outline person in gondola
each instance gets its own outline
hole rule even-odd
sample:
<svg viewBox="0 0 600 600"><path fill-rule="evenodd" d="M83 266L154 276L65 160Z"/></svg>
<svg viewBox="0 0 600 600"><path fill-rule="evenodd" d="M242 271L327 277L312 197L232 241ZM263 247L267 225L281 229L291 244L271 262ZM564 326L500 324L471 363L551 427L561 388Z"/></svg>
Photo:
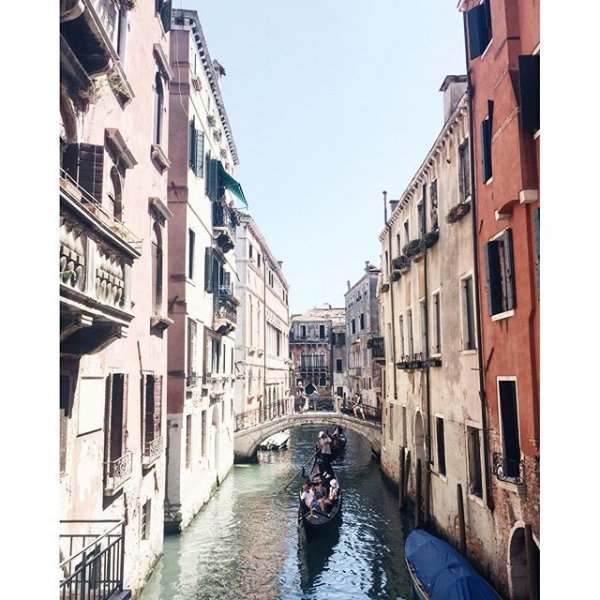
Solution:
<svg viewBox="0 0 600 600"><path fill-rule="evenodd" d="M302 493L300 497L301 501L310 509L312 505L314 498L315 498L313 490L313 485L308 481L303 487Z"/></svg>
<svg viewBox="0 0 600 600"><path fill-rule="evenodd" d="M330 437L322 430L319 434L319 439L317 443L317 446L321 460L321 473L330 470L331 460L331 445L332 441Z"/></svg>

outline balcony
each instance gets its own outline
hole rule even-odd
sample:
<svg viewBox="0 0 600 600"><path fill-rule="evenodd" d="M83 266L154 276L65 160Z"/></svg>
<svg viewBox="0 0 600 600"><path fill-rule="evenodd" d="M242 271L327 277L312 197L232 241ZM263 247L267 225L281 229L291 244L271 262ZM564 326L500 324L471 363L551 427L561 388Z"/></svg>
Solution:
<svg viewBox="0 0 600 600"><path fill-rule="evenodd" d="M105 472L104 496L112 496L118 491L131 476L132 472L132 451L127 451L123 456L113 461L104 462Z"/></svg>
<svg viewBox="0 0 600 600"><path fill-rule="evenodd" d="M132 262L139 257L141 244L127 228L103 209L100 202L89 194L65 173L61 171L60 184L60 246L59 261L61 353L78 356L98 352L116 339L126 337L129 325L133 318L130 295Z"/></svg>
<svg viewBox="0 0 600 600"><path fill-rule="evenodd" d="M64 600L107 600L118 593L120 600L128 600L131 596L131 592L123 587L125 535L125 522L113 520L86 521L78 520L60 521L60 531L59 540L61 580L59 584L59 599Z"/></svg>
<svg viewBox="0 0 600 600"><path fill-rule="evenodd" d="M522 485L524 482L524 464L522 460L509 459L505 458L499 453L495 452L493 455L493 464L492 469L498 480L518 485Z"/></svg>
<svg viewBox="0 0 600 600"><path fill-rule="evenodd" d="M235 244L236 234L235 229L238 222L236 214L222 201L217 201L212 203L212 221L215 241L224 254L234 248Z"/></svg>
<svg viewBox="0 0 600 600"><path fill-rule="evenodd" d="M302 364L299 369L300 373L329 373L329 365L310 365Z"/></svg>
<svg viewBox="0 0 600 600"><path fill-rule="evenodd" d="M150 467L161 455L163 450L163 440L162 435L150 441L145 442L142 456L142 466L146 468Z"/></svg>
<svg viewBox="0 0 600 600"><path fill-rule="evenodd" d="M225 286L221 286L214 292L214 307L213 330L223 335L227 335L235 329L237 322L237 309L239 305L239 301L231 292L229 287Z"/></svg>
<svg viewBox="0 0 600 600"><path fill-rule="evenodd" d="M380 336L374 336L367 341L367 346L371 351L371 355L372 359L378 362L385 362L385 353L384 338Z"/></svg>

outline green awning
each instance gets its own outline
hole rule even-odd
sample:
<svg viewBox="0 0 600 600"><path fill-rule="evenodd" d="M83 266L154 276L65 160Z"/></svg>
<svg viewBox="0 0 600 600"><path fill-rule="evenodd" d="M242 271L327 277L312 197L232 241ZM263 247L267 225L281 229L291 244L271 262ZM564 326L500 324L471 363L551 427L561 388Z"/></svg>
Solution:
<svg viewBox="0 0 600 600"><path fill-rule="evenodd" d="M242 189L240 183L237 181L230 175L227 172L220 161L218 161L219 171L220 185L232 193L248 208L248 203L246 199Z"/></svg>

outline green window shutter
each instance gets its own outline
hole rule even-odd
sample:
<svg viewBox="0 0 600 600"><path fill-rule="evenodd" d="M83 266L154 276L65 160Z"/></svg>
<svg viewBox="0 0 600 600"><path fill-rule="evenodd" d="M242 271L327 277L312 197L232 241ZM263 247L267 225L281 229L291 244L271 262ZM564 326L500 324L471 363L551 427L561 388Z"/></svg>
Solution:
<svg viewBox="0 0 600 600"><path fill-rule="evenodd" d="M488 181L492 176L491 138L491 120L488 118L481 122L481 136L482 168L482 176L483 182Z"/></svg>
<svg viewBox="0 0 600 600"><path fill-rule="evenodd" d="M502 312L502 307L501 298L499 293L500 273L500 267L498 253L498 244L495 240L484 245L484 254L486 273L486 291L489 316Z"/></svg>
<svg viewBox="0 0 600 600"><path fill-rule="evenodd" d="M469 57L471 60L481 55L488 45L492 37L491 24L491 14L488 0L483 4L477 6L467 12L467 19L469 43Z"/></svg>
<svg viewBox="0 0 600 600"><path fill-rule="evenodd" d="M204 158L204 131L196 131L195 156L195 173L199 178L204 176L203 170Z"/></svg>
<svg viewBox="0 0 600 600"><path fill-rule="evenodd" d="M213 290L212 278L213 264L212 266L213 260L212 249L206 246L205 251L205 258L204 281L204 290L212 294Z"/></svg>
<svg viewBox="0 0 600 600"><path fill-rule="evenodd" d="M171 27L171 12L172 0L166 0L163 4L160 11L160 16L163 27L165 32L170 31Z"/></svg>
<svg viewBox="0 0 600 600"><path fill-rule="evenodd" d="M539 129L540 125L540 56L539 55L523 55L519 56L519 98L521 125L523 129L534 132Z"/></svg>
<svg viewBox="0 0 600 600"><path fill-rule="evenodd" d="M162 376L154 376L154 396L153 400L154 404L153 417L153 422L154 440L161 436L162 409L162 385L163 377Z"/></svg>
<svg viewBox="0 0 600 600"><path fill-rule="evenodd" d="M98 202L102 203L104 145L85 144L69 144L63 156L63 168L68 175L86 191Z"/></svg>
<svg viewBox="0 0 600 600"><path fill-rule="evenodd" d="M196 132L194 120L192 119L189 124L189 167L194 169L196 162L196 150L197 146L196 141Z"/></svg>
<svg viewBox="0 0 600 600"><path fill-rule="evenodd" d="M510 310L516 308L516 299L514 273L513 263L512 238L512 232L510 228L505 230L503 237L505 260L505 273L507 301L506 310Z"/></svg>
<svg viewBox="0 0 600 600"><path fill-rule="evenodd" d="M208 179L207 195L211 201L216 202L218 199L218 178L218 165L219 161L216 159L210 159L208 162L208 171L207 175Z"/></svg>

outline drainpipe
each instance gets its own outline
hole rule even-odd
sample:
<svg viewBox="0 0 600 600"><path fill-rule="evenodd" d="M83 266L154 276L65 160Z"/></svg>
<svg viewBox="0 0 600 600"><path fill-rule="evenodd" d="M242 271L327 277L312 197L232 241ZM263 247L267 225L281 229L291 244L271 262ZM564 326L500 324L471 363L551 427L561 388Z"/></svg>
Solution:
<svg viewBox="0 0 600 600"><path fill-rule="evenodd" d="M427 366L425 370L426 415L427 430L426 435L426 462L427 466L426 473L426 477L429 478L430 470L432 462L431 455L431 411L430 388L430 366ZM427 275L428 249L425 249L423 258L424 264L424 290L425 302L424 307L425 313L423 317L425 321L424 334L424 341L425 347L423 351L424 360L428 358L429 350L429 344L428 295L428 279ZM427 198L425 192L423 195L423 223L426 224L427 206ZM428 498L424 498L426 503L429 501ZM419 233L424 234L424 232Z"/></svg>
<svg viewBox="0 0 600 600"><path fill-rule="evenodd" d="M395 324L394 315L393 288L393 282L389 281L389 276L391 272L390 266L392 262L391 230L391 225L388 224L387 217L387 191L383 191L384 206L386 207L385 214L386 219L385 224L385 228L387 229L388 239L388 264L384 265L384 271L388 270L389 293L392 329L393 333ZM394 400L397 400L396 366L395 361L396 354L395 349L395 336L391 335L392 355L392 375Z"/></svg>
<svg viewBox="0 0 600 600"><path fill-rule="evenodd" d="M477 214L475 169L474 132L473 116L471 71L468 56L467 21L466 12L463 12L463 26L467 82L467 99L469 115L469 146L471 193L472 231L474 264L475 311L477 316L476 322L477 334L479 386L479 394L480 398L483 440L484 468L484 475L486 491L486 504L492 511L494 506L491 484L489 430L486 392L485 387L485 375L483 357L483 343L481 321L481 308L478 247Z"/></svg>
<svg viewBox="0 0 600 600"><path fill-rule="evenodd" d="M266 370L267 354L266 331L267 322L266 319L266 311L267 307L266 298L266 275L267 271L266 267L267 265L266 256L264 253L264 248L260 248L263 250L263 266L262 270L263 280L263 402L267 403L266 384ZM267 412L271 412L271 407L267 405ZM263 408L263 414L265 412Z"/></svg>

